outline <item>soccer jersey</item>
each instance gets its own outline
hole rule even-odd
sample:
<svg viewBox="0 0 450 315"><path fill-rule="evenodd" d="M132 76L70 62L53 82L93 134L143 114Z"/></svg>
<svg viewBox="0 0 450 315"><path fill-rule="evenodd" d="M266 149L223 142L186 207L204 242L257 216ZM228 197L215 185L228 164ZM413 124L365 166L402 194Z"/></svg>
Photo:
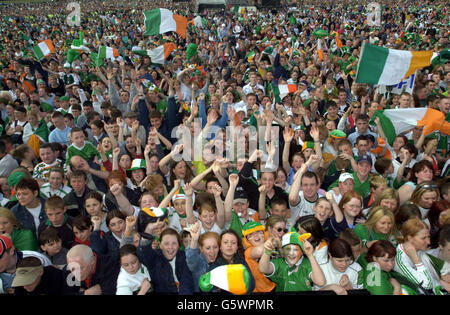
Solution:
<svg viewBox="0 0 450 315"><path fill-rule="evenodd" d="M59 167L64 168L64 172L66 173L67 169L66 170L66 165L61 160L57 159L52 163L51 164L47 164L44 162L42 162L36 165L33 172L33 178L37 180L41 178L44 182L48 182L49 173L51 168L55 167Z"/></svg>
<svg viewBox="0 0 450 315"><path fill-rule="evenodd" d="M266 275L268 278L277 284L276 292L309 291L313 290L312 289L312 281L310 277L312 272L312 268L309 260L303 256L302 256L297 264L291 267L287 264L284 258L279 258L269 261L275 269L271 275Z"/></svg>
<svg viewBox="0 0 450 315"><path fill-rule="evenodd" d="M45 183L45 184L41 186L40 190L41 194L45 195L46 198L48 198L52 196L58 196L62 198L64 198L67 194L71 192L72 190L70 187L63 185L57 189L55 190L52 189L50 183Z"/></svg>
<svg viewBox="0 0 450 315"><path fill-rule="evenodd" d="M101 157L98 151L90 142L86 141L85 140L83 147L80 148L72 144L68 147L67 151L66 164L69 164L71 157L78 155L79 156L83 157L86 161L90 161L94 156L96 156L100 159L102 158Z"/></svg>

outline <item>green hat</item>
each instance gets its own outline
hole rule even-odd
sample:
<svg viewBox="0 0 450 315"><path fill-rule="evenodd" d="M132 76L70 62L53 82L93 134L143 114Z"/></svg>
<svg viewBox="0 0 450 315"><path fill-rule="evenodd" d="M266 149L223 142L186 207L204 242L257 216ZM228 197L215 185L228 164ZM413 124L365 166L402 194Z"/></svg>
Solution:
<svg viewBox="0 0 450 315"><path fill-rule="evenodd" d="M254 221L253 221L245 224L242 229L243 236L245 237L249 235L254 232L259 231L265 231L265 227L261 223Z"/></svg>
<svg viewBox="0 0 450 315"><path fill-rule="evenodd" d="M197 55L197 50L198 48L196 44L192 43L188 45L186 52L186 56L188 60Z"/></svg>
<svg viewBox="0 0 450 315"><path fill-rule="evenodd" d="M309 148L315 150L315 147L314 142L310 141L305 141L302 147L302 151L300 152L302 152L307 149Z"/></svg>
<svg viewBox="0 0 450 315"><path fill-rule="evenodd" d="M281 246L284 247L284 246L292 244L300 246L300 247L302 251L304 250L302 238L299 236L301 235L296 232L291 232L284 234L281 241Z"/></svg>
<svg viewBox="0 0 450 315"><path fill-rule="evenodd" d="M340 130L336 129L334 130L330 133L330 137L338 139L346 138L347 137L346 133Z"/></svg>
<svg viewBox="0 0 450 315"><path fill-rule="evenodd" d="M12 174L8 177L8 186L13 187L17 185L21 180L27 176L28 175L23 172L16 172Z"/></svg>
<svg viewBox="0 0 450 315"><path fill-rule="evenodd" d="M69 97L64 95L65 96L61 96L59 100L62 101L69 101Z"/></svg>
<svg viewBox="0 0 450 315"><path fill-rule="evenodd" d="M144 159L133 159L131 167L126 171L131 171L140 169L144 169L146 168L146 164Z"/></svg>

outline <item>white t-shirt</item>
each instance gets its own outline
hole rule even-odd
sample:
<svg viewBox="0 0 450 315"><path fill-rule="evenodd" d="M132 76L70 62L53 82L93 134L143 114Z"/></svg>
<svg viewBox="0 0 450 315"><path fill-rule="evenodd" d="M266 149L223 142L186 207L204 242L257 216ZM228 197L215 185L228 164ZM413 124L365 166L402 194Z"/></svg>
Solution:
<svg viewBox="0 0 450 315"><path fill-rule="evenodd" d="M39 216L40 214L42 205L40 203L39 206L35 208L26 208L32 215L33 216L36 229L36 232L40 224Z"/></svg>
<svg viewBox="0 0 450 315"><path fill-rule="evenodd" d="M331 260L327 260L329 261L323 264L320 264L320 268L321 268L325 276L326 282L325 286L333 284L339 284L340 281L343 275L347 275L349 279L350 284L352 285L353 289L362 289L362 284L358 284L358 280L359 272L363 269L357 262L353 262L346 270L345 272L341 272L335 269L332 264ZM318 290L322 287L314 286L314 290Z"/></svg>
<svg viewBox="0 0 450 315"><path fill-rule="evenodd" d="M317 197L316 201L312 202L307 201L304 197L303 191L299 192L300 203L294 206L290 204L289 205L289 206L291 210L291 216L289 220L290 224L294 227L296 220L300 217L302 217L308 215L314 215L314 211L313 208L318 198L322 197L321 196L320 194L317 194L318 197Z"/></svg>
<svg viewBox="0 0 450 315"><path fill-rule="evenodd" d="M130 274L121 267L119 275L117 281L117 288L116 295L133 295L134 292L140 290L142 282L145 279L151 280L148 270L142 263L140 270L134 274Z"/></svg>

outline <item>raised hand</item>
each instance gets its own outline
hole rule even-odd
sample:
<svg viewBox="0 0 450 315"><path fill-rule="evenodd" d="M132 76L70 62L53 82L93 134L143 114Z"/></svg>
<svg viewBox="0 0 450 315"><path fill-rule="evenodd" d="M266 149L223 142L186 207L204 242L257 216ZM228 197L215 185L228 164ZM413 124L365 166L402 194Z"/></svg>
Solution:
<svg viewBox="0 0 450 315"><path fill-rule="evenodd" d="M239 175L237 174L230 174L229 176L229 180L230 186L232 186L236 187L238 185L239 181Z"/></svg>
<svg viewBox="0 0 450 315"><path fill-rule="evenodd" d="M194 192L194 190L191 184L190 183L186 183L184 187L183 188L184 191L186 196L188 197L192 197L192 196Z"/></svg>

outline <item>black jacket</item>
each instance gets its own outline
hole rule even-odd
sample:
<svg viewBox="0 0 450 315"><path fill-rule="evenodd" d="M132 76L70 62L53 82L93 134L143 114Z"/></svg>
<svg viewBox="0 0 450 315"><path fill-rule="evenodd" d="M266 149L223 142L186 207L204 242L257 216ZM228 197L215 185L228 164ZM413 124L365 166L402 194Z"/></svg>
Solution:
<svg viewBox="0 0 450 315"><path fill-rule="evenodd" d="M44 272L41 278L40 282L36 288L31 292L26 291L23 287L15 287L14 295L22 296L25 295L29 295L33 296L38 295L53 295L57 296L62 295L66 295L71 293L71 289L67 285L65 276L63 271L52 266L44 267Z"/></svg>

